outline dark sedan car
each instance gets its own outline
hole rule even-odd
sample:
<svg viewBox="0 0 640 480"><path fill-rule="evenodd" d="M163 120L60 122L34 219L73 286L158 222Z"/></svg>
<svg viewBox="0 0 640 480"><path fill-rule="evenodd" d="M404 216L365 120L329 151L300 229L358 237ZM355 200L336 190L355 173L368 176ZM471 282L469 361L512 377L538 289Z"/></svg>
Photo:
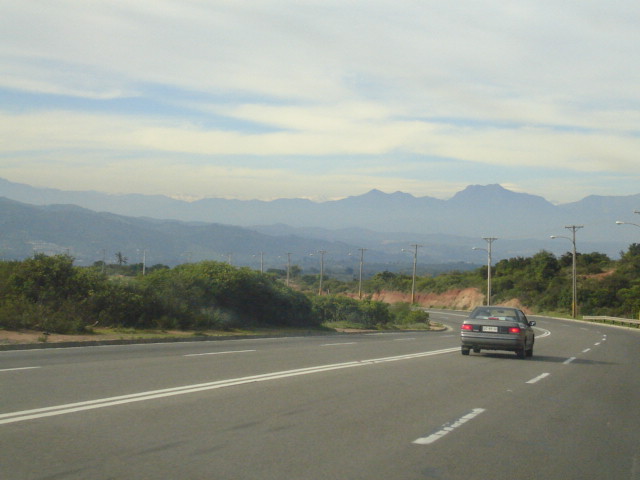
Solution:
<svg viewBox="0 0 640 480"><path fill-rule="evenodd" d="M531 327L535 325L535 321L529 321L524 313L517 308L496 306L484 306L475 308L461 326L461 351L463 355L468 355L472 349L476 354L483 350L498 350L513 351L522 359L532 356L535 338L534 333Z"/></svg>

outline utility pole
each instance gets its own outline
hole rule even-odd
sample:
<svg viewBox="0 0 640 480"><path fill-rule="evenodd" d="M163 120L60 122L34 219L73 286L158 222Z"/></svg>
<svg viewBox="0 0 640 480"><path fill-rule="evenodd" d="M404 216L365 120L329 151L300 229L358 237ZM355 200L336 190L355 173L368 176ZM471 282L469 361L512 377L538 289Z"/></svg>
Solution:
<svg viewBox="0 0 640 480"><path fill-rule="evenodd" d="M359 279L358 298L362 300L362 286L363 270L364 256L364 252L368 249L364 248L359 248L360 254L359 275Z"/></svg>
<svg viewBox="0 0 640 480"><path fill-rule="evenodd" d="M319 286L319 290L318 295L322 295L323 287L324 266L324 254L327 253L325 250L319 250L318 252L320 255L320 273Z"/></svg>
<svg viewBox="0 0 640 480"><path fill-rule="evenodd" d="M290 282L290 278L291 258L291 253L289 252L287 252L287 262L286 281L286 286L289 286Z"/></svg>
<svg viewBox="0 0 640 480"><path fill-rule="evenodd" d="M491 305L492 291L492 243L498 238L494 237L484 237L483 239L487 242L488 248L487 247L488 253L488 270L487 274L488 282L487 305Z"/></svg>
<svg viewBox="0 0 640 480"><path fill-rule="evenodd" d="M487 299L486 301L487 305L491 305L492 289L492 243L499 238L493 237L482 237L487 243L487 248L473 247L473 250L482 250L487 252Z"/></svg>
<svg viewBox="0 0 640 480"><path fill-rule="evenodd" d="M264 253L262 250L260 253L260 272L261 274L264 273Z"/></svg>
<svg viewBox="0 0 640 480"><path fill-rule="evenodd" d="M416 284L417 257L418 248L423 246L418 244L412 244L411 247L413 247L413 262L412 281L411 302L412 306L415 302ZM407 250L402 249L406 252Z"/></svg>
<svg viewBox="0 0 640 480"><path fill-rule="evenodd" d="M576 255L576 231L584 226L573 225L564 227L572 231L572 239L571 239L573 248L572 253L572 317L575 318L577 317L577 278Z"/></svg>
<svg viewBox="0 0 640 480"><path fill-rule="evenodd" d="M552 235L551 237L552 239L559 238L563 238L567 239L572 242L572 317L575 318L577 317L577 271L576 262L577 258L576 249L576 231L584 227L580 225L570 225L564 227L567 229L572 231L572 237L560 236Z"/></svg>

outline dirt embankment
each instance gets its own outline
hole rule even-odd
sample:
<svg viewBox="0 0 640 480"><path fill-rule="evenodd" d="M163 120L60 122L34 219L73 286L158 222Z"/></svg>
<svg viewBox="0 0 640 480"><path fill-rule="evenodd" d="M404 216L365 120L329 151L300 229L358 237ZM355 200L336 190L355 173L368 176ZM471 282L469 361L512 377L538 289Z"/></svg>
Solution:
<svg viewBox="0 0 640 480"><path fill-rule="evenodd" d="M415 303L423 307L440 308L447 308L463 310L467 310L482 304L484 300L484 296L478 289L472 288L451 290L443 293L416 293L415 298ZM373 300L381 301L386 303L411 302L411 294L394 291L386 291L384 290L372 295Z"/></svg>
<svg viewBox="0 0 640 480"><path fill-rule="evenodd" d="M423 307L430 308L443 308L461 310L470 310L477 306L483 305L485 300L484 294L476 288L468 288L464 289L455 289L442 293L416 293L415 299L415 303ZM383 291L372 295L372 299L388 303L407 302L411 302L411 294L393 291ZM504 302L500 302L501 305L519 308L528 313L528 309L524 308L517 298Z"/></svg>

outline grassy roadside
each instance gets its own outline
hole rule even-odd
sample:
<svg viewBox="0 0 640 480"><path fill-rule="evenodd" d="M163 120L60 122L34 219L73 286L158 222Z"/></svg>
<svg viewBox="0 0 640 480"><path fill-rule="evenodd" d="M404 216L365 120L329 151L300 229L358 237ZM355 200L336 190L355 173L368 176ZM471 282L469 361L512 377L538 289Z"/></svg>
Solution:
<svg viewBox="0 0 640 480"><path fill-rule="evenodd" d="M271 328L239 329L219 331L142 330L126 328L94 328L92 333L77 335L49 334L38 331L25 330L21 331L13 331L0 329L0 350L4 346L74 343L128 342L169 341L180 341L250 337L306 335L338 333L356 333L369 332L430 330L437 331L444 329L443 325L433 324L429 326L424 324L394 325L384 329L364 329L359 325L346 322L332 322L316 328Z"/></svg>

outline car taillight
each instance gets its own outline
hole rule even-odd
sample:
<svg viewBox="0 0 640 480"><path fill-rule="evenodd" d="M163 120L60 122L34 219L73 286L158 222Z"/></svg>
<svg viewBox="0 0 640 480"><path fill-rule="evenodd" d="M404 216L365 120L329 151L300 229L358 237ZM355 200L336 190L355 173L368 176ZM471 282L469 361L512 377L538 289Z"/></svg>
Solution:
<svg viewBox="0 0 640 480"><path fill-rule="evenodd" d="M520 327L509 327L509 333L520 333L521 331Z"/></svg>
<svg viewBox="0 0 640 480"><path fill-rule="evenodd" d="M470 331L474 330L473 329L473 326L469 324L464 324L461 326L461 330Z"/></svg>

